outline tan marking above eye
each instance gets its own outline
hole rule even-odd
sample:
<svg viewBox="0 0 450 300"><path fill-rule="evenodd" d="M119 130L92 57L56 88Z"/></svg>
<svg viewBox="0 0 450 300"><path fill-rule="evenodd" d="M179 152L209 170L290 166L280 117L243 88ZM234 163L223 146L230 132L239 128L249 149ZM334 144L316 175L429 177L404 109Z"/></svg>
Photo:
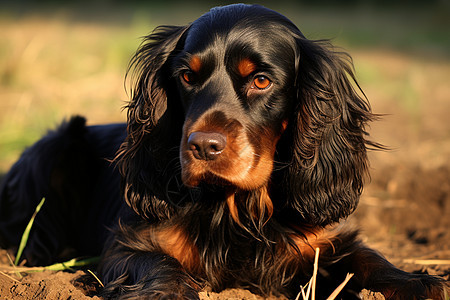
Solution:
<svg viewBox="0 0 450 300"><path fill-rule="evenodd" d="M240 76L243 77L243 78L248 76L256 70L256 66L250 59L246 58L240 61L238 65L238 71Z"/></svg>
<svg viewBox="0 0 450 300"><path fill-rule="evenodd" d="M190 69L194 72L198 74L201 69L202 65L202 62L199 56L195 55L194 55L190 58L189 65Z"/></svg>

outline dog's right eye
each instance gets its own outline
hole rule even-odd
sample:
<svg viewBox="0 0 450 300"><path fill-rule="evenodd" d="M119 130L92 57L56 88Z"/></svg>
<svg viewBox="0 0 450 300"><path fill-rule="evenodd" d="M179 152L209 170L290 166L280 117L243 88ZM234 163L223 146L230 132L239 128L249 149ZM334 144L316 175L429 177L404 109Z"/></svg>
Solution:
<svg viewBox="0 0 450 300"><path fill-rule="evenodd" d="M184 71L181 75L182 79L188 84L192 84L194 81L195 74L192 71L188 70L186 71Z"/></svg>

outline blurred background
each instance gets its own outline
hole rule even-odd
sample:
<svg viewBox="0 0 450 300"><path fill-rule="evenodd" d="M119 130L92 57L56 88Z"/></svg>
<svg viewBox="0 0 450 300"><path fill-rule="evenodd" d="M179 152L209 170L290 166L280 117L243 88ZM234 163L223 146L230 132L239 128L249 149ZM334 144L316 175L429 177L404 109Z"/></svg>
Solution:
<svg viewBox="0 0 450 300"><path fill-rule="evenodd" d="M398 264L404 263L405 254L398 259L399 240L404 251L410 245L412 255L418 255L418 245L433 245L434 249L423 248L424 255L449 259L450 247L450 89L450 0L406 1L347 0L343 1L319 0L304 0L292 1L279 0L258 2L286 15L311 39L331 39L335 45L342 47L352 55L358 80L370 101L374 112L384 116L371 125L370 132L374 140L387 146L392 150L384 152L371 152L372 180L365 192L356 216L365 231L372 234L371 243L384 242L376 246ZM140 43L140 38L152 31L155 26L163 24L183 25L195 19L214 6L232 3L227 1L114 1L110 0L76 1L50 1L17 0L0 2L0 178L25 148L62 120L76 114L85 115L90 124L125 121L126 114L122 109L128 99L124 84L124 78L128 61ZM449 266L441 266L445 271L448 275Z"/></svg>
<svg viewBox="0 0 450 300"><path fill-rule="evenodd" d="M214 6L229 4L231 1L125 1L100 0L88 1L50 1L17 0L0 2L0 173L4 173L24 148L62 120L76 114L86 115L90 124L125 121L125 114L121 109L128 98L124 86L124 76L128 61L141 41L140 37L150 32L155 26L163 24L186 24ZM373 125L372 133L377 140L401 152L400 158L410 155L410 150L416 151L417 143L430 142L450 148L450 81L450 1L377 1L373 0L319 1L307 0L291 1L279 0L258 2L288 16L311 39L332 39L334 44L345 48L353 57L358 78L376 113L387 114L383 121ZM419 155L440 155L439 149L427 149ZM379 130L387 131L388 136L380 135Z"/></svg>

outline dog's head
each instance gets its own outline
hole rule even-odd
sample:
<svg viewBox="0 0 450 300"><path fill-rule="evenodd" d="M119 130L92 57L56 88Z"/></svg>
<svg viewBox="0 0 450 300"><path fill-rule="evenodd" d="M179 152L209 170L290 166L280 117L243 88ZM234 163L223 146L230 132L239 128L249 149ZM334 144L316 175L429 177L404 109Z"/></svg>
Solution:
<svg viewBox="0 0 450 300"><path fill-rule="evenodd" d="M185 193L191 188L204 185L224 187L229 193L258 191L269 195L264 204L277 210L290 212L303 222L315 225L326 225L350 214L357 204L367 168L365 123L372 118L369 107L357 85L352 84L354 77L350 60L345 54L333 51L327 43L308 40L286 17L264 7L253 5L231 5L213 9L189 25L182 27L160 27L146 38L131 62L134 76L134 86L128 113L128 136L118 156L120 168L125 177L127 202L141 215L147 218L165 218L175 209L170 202L171 186L179 186L178 177L180 173Z"/></svg>

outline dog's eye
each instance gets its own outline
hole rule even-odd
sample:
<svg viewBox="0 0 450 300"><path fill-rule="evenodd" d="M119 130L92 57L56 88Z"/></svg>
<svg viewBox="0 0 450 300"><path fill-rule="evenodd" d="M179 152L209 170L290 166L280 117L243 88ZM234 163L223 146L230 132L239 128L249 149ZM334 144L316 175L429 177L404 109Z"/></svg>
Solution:
<svg viewBox="0 0 450 300"><path fill-rule="evenodd" d="M184 71L181 75L182 78L186 83L191 84L194 82L194 73L192 71L188 70L186 71Z"/></svg>
<svg viewBox="0 0 450 300"><path fill-rule="evenodd" d="M254 80L253 79L252 88L256 88L260 90L262 90L266 89L270 87L271 83L270 79L265 76L264 76L260 75L262 76L257 76Z"/></svg>

